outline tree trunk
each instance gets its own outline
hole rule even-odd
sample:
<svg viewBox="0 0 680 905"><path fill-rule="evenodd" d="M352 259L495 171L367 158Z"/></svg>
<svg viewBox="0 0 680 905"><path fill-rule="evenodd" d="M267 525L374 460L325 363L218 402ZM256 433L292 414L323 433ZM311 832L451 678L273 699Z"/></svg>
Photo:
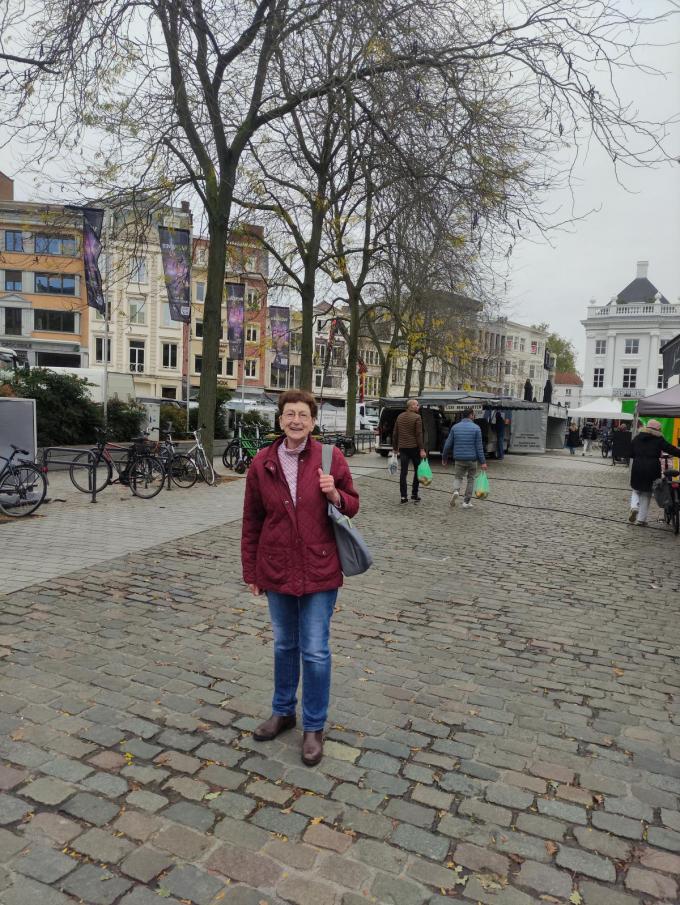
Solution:
<svg viewBox="0 0 680 905"><path fill-rule="evenodd" d="M359 301L354 294L350 293L348 299L350 314L348 345L347 378L348 379L346 409L346 435L354 436L356 425L357 383L358 347L360 320Z"/></svg>
<svg viewBox="0 0 680 905"><path fill-rule="evenodd" d="M407 348L407 364L405 378L404 394L407 399L410 395L413 370L413 354L410 343Z"/></svg>
<svg viewBox="0 0 680 905"><path fill-rule="evenodd" d="M421 364L419 374L419 395L422 395L425 389L426 375L428 358L427 354L423 350Z"/></svg>
<svg viewBox="0 0 680 905"><path fill-rule="evenodd" d="M312 226L306 254L304 258L305 271L304 280L301 288L302 316L301 365L300 388L312 393L313 379L313 366L314 344L313 329L315 290L315 281L318 268L319 256L324 218L324 207L322 203L317 203L314 207L312 217ZM324 182L318 188L320 198L326 187Z"/></svg>
<svg viewBox="0 0 680 905"><path fill-rule="evenodd" d="M219 218L209 220L209 236L210 240L208 256L207 282L203 314L202 366L201 371L199 393L198 426L203 429L202 437L208 459L212 459L214 439L217 380L217 366L219 354L219 342L226 262L226 250L230 204Z"/></svg>

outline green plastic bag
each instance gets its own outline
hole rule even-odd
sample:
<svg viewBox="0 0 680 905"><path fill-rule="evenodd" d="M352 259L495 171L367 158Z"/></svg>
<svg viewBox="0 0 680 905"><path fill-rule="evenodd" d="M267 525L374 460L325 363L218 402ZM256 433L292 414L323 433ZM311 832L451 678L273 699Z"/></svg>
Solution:
<svg viewBox="0 0 680 905"><path fill-rule="evenodd" d="M484 499L488 497L489 493L489 481L485 471L480 471L475 480L474 485L474 496L479 499Z"/></svg>
<svg viewBox="0 0 680 905"><path fill-rule="evenodd" d="M417 470L417 475L419 483L424 486L429 486L432 482L432 472L427 459L422 459Z"/></svg>

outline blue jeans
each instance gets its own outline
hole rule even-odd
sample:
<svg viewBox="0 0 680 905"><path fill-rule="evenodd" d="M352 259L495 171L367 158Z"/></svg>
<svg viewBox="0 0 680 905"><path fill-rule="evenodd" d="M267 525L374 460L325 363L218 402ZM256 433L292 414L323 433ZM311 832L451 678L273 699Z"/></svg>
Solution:
<svg viewBox="0 0 680 905"><path fill-rule="evenodd" d="M282 716L295 715L301 662L303 675L302 710L304 731L318 731L323 729L327 718L331 679L331 655L329 645L330 623L339 590L335 589L297 597L267 590L267 595L274 636L274 681L275 687L272 704L272 713Z"/></svg>

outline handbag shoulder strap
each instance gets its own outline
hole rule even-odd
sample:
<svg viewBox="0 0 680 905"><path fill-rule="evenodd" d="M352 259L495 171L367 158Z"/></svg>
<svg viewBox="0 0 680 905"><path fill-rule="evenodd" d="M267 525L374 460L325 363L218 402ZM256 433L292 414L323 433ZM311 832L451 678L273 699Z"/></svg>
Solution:
<svg viewBox="0 0 680 905"><path fill-rule="evenodd" d="M322 471L327 474L331 473L333 446L325 442L322 446Z"/></svg>

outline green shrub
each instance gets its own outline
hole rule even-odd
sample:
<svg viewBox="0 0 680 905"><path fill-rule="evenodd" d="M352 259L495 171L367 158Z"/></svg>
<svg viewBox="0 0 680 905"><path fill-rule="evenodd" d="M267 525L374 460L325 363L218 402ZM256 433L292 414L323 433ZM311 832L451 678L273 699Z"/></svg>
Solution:
<svg viewBox="0 0 680 905"><path fill-rule="evenodd" d="M18 397L36 399L37 440L39 446L67 446L94 442L96 428L102 425L100 408L91 399L88 392L88 380L73 375L57 373L48 369L36 368L29 371L19 371L12 377L11 386Z"/></svg>
<svg viewBox="0 0 680 905"><path fill-rule="evenodd" d="M123 402L117 399L112 399L108 401L107 412L107 434L112 441L129 441L133 437L139 435L142 428L142 424L146 416L146 410L136 402ZM100 410L103 421L103 406L99 405L96 407Z"/></svg>
<svg viewBox="0 0 680 905"><path fill-rule="evenodd" d="M172 434L173 440L185 438L187 429L186 420L186 411L174 405L168 404L161 404L160 409L160 423L161 435L168 431Z"/></svg>

